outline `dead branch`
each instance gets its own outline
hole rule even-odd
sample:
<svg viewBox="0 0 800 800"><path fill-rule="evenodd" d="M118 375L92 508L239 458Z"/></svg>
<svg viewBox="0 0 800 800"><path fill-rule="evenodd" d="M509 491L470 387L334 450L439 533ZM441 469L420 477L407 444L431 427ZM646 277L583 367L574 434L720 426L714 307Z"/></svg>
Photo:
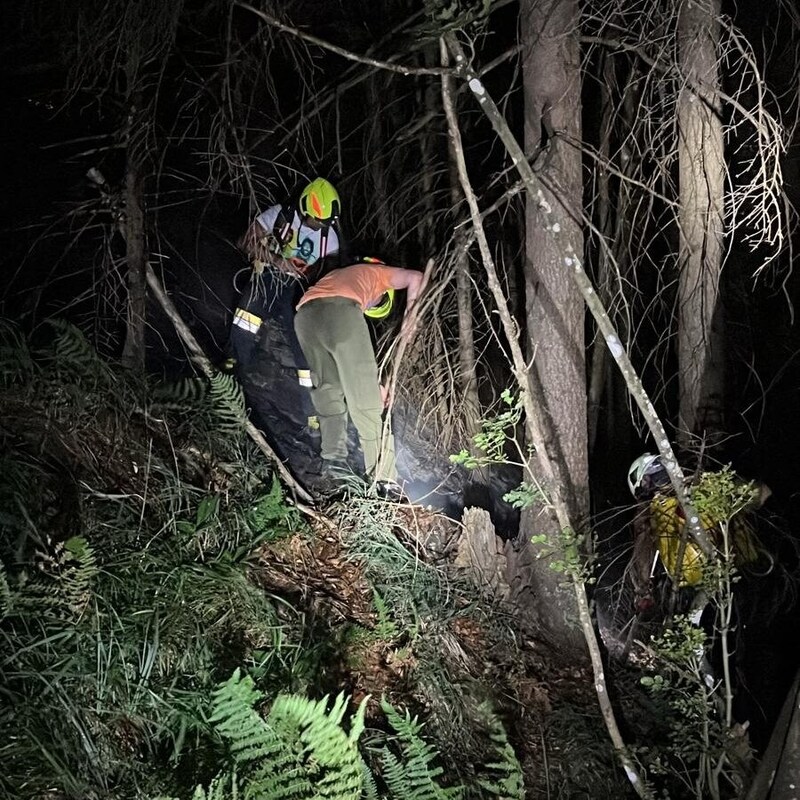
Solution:
<svg viewBox="0 0 800 800"><path fill-rule="evenodd" d="M334 53L348 60L362 63L372 67L401 74L405 76L416 75L443 75L443 69L434 67L415 67L396 64L353 53L353 52L337 46L325 40L281 22L270 15L244 2L236 2L237 5L251 12L262 19L268 24L282 31Z"/></svg>
<svg viewBox="0 0 800 800"><path fill-rule="evenodd" d="M571 272L597 325L603 334L610 352L618 366L628 389L644 416L669 475L677 498L685 514L690 534L710 560L715 557L715 550L700 521L700 517L692 503L684 483L684 477L664 427L605 309L581 263L581 258L567 242L565 246L564 264ZM503 143L525 184L529 195L536 200L546 221L546 229L558 241L561 230L558 224L549 221L552 210L545 198L541 182L534 172L523 151L494 102L469 64L459 43L451 34L447 36L447 45L455 55L457 68ZM524 360L520 351L518 361L515 353L515 372L519 372ZM527 377L521 372L517 376L522 387L526 385ZM559 499L557 494L552 496L554 506ZM553 471L545 478L552 481ZM509 316L510 330L515 330ZM488 255L488 242L485 247Z"/></svg>
<svg viewBox="0 0 800 800"><path fill-rule="evenodd" d="M534 396L530 386L530 372L521 349L517 327L506 302L480 218L478 202L468 176L461 137L449 82L445 77L442 82L443 101L460 182L467 201L490 289L506 335L512 355L514 376L520 389L526 416L525 424L531 441L536 449L545 480L545 494L562 530L574 530L566 503L561 494L561 487L567 484L557 479L557 468L547 451L542 416L534 401ZM582 581L574 576L573 583L581 627L590 657L595 680L595 690L608 733L633 787L642 798L648 797L647 789L636 765L627 750L608 693L602 656L592 621L588 598ZM442 61L447 64L449 48L454 54L457 66L462 68L465 63L463 51L453 36L446 36L441 43ZM468 80L470 88L476 94L482 106L491 100L477 77L471 75ZM521 160L527 165L527 161L520 151ZM512 138L507 128L503 133ZM524 181L527 176L520 170Z"/></svg>

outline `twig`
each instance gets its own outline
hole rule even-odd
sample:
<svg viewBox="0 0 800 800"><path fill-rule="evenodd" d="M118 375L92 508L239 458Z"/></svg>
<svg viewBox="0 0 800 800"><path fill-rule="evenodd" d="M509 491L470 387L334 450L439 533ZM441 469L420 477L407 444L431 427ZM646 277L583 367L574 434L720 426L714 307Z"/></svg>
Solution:
<svg viewBox="0 0 800 800"><path fill-rule="evenodd" d="M398 340L396 349L393 355L392 371L387 385L390 398L387 411L383 425L381 439L385 440L390 427L391 415L399 371L405 352L416 331L420 310L422 296L427 287L435 262L432 258L427 262L416 300L412 308L407 311L407 316L404 322L408 334L401 336ZM375 474L380 474L380 462ZM381 458L384 448L380 447Z"/></svg>

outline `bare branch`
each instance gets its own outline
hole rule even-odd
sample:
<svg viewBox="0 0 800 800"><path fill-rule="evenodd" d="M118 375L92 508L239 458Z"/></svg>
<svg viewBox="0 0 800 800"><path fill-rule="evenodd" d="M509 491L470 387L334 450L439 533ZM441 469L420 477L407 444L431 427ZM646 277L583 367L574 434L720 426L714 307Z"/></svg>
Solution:
<svg viewBox="0 0 800 800"><path fill-rule="evenodd" d="M235 4L258 16L270 25L280 30L335 53L348 60L362 63L376 68L401 74L405 76L416 75L443 75L445 70L435 67L415 67L396 64L357 54L333 44L316 36L307 33L281 22L270 15L244 2L239 2Z"/></svg>
<svg viewBox="0 0 800 800"><path fill-rule="evenodd" d="M701 523L699 515L692 503L684 483L684 477L664 427L609 318L581 263L581 257L567 244L563 262L571 272L598 326L603 333L610 351L620 370L630 393L642 412L664 462L679 503L684 511L691 536L710 559L715 557L715 549ZM547 220L552 210L547 207L541 184L505 120L481 81L468 63L460 46L454 37L448 35L448 45L455 55L457 69L508 151L512 161L523 180L530 196L537 199L547 224L546 228L554 237L559 238L560 226Z"/></svg>

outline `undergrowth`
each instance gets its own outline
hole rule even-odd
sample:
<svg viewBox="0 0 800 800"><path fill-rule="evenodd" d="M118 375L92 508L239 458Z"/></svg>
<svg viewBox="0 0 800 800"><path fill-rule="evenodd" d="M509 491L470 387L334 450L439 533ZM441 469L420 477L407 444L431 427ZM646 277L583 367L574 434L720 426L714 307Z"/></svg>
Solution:
<svg viewBox="0 0 800 800"><path fill-rule="evenodd" d="M101 360L76 327L57 322L34 345L8 325L0 326L0 394L6 412L0 424L0 676L1 794L16 798L250 797L523 798L521 766L490 703L463 717L480 758L468 775L441 757L442 739L425 735L422 723L387 699L355 707L343 692L334 701L297 693L296 687L317 687L333 673L325 661L336 648L321 640L335 625L312 619L302 598L266 591L256 578L266 549L314 535L296 508L286 502L281 485L244 436L244 402L237 384L227 377L154 387ZM424 652L453 615L454 585L390 532L397 522L389 505L366 497L353 513L381 528L380 536L352 535L350 553L372 585L376 624L350 639L412 651L426 628ZM424 710L426 697L410 691L410 700Z"/></svg>

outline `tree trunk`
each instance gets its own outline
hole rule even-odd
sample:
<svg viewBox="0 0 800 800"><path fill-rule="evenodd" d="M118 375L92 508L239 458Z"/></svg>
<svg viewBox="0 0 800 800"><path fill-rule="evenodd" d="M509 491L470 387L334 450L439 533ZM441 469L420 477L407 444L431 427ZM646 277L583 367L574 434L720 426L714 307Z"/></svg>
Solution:
<svg viewBox="0 0 800 800"><path fill-rule="evenodd" d="M612 57L605 55L602 62L600 89L602 101L601 106L600 139L598 149L600 161L596 176L597 198L596 226L601 238L598 242L594 283L604 303L608 305L610 274L609 254L603 245L604 241L611 241L612 209L609 170L603 165L610 162L611 143L613 120L613 100L612 89L614 68ZM588 381L588 449L590 453L594 451L603 396L607 389L608 368L607 347L605 342L598 334L592 343Z"/></svg>
<svg viewBox="0 0 800 800"><path fill-rule="evenodd" d="M458 319L458 387L460 392L459 409L469 441L480 431L480 408L477 386L477 362L475 354L473 308L473 287L469 271L469 253L465 245L464 225L460 225L456 228L454 239L457 307ZM464 196L459 183L452 142L450 142L449 151L450 162L451 202L454 209L463 207Z"/></svg>
<svg viewBox="0 0 800 800"><path fill-rule="evenodd" d="M441 104L435 81L426 81L420 91L422 95L420 104L426 117L430 121L419 133L421 165L421 181L422 195L420 199L423 210L423 215L417 230L420 253L427 258L434 252L435 246L434 222L436 218L434 201L435 195L434 177L437 165L437 149L442 132L439 124L433 122L441 118ZM435 43L431 43L423 51L423 62L425 66L432 67L438 65L438 49Z"/></svg>
<svg viewBox="0 0 800 800"><path fill-rule="evenodd" d="M148 260L145 229L144 196L142 167L134 151L133 145L129 144L125 181L125 230L127 273L127 322L125 339L122 354L122 362L128 368L143 373L145 366L146 285L146 268Z"/></svg>
<svg viewBox="0 0 800 800"><path fill-rule="evenodd" d="M561 229L562 247L557 246L542 221L537 200L529 196L526 209L526 247L525 270L527 320L535 401L549 421L548 453L563 465L560 473L569 484L559 487L574 524L582 524L588 515L587 413L583 300L564 261L563 243L569 243L576 254L583 254L583 236L578 222L582 208L581 152L571 142L581 141L578 0L521 0L520 9L523 46L523 88L525 104L525 146L528 157L546 146L547 152L542 179L548 188L544 197ZM563 576L551 569L547 559L530 558L532 546L526 542L517 566L526 571L532 592L528 602L540 625L567 655L585 658L585 645L576 625L566 622L576 619L574 597L562 590ZM550 511L541 506L524 511L522 523L526 537L545 533L549 542L558 543L562 531ZM541 472L534 463L534 474Z"/></svg>
<svg viewBox="0 0 800 800"><path fill-rule="evenodd" d="M723 137L720 110L717 50L719 31L720 0L686 0L680 5L678 24L678 44L681 73L685 83L678 98L678 141L680 194L679 215L678 356L680 382L678 442L687 447L693 434L705 433L704 428L714 421L708 417L712 410L719 412L724 394L723 382L721 329L715 322L722 262L724 195Z"/></svg>
<svg viewBox="0 0 800 800"><path fill-rule="evenodd" d="M387 167L385 152L385 142L381 118L376 118L373 125L367 127L367 140L365 150L368 155L369 172L375 197L380 198L389 198ZM387 202L379 202L374 204L377 217L373 226L373 231L380 231L377 240L378 247L383 247L394 238L392 220ZM376 71L368 83L369 101L370 107L378 108L385 97L387 89L383 75Z"/></svg>

